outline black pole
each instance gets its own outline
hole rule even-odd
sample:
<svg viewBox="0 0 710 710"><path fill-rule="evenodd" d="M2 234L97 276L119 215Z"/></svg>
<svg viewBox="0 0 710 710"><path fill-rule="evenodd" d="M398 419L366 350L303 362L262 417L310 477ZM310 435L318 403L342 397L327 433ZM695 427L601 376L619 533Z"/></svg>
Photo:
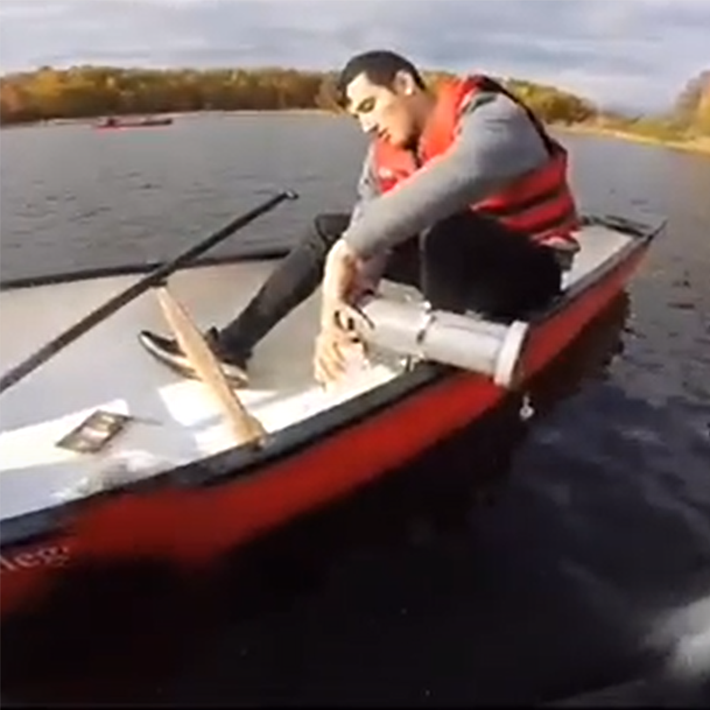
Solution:
<svg viewBox="0 0 710 710"><path fill-rule="evenodd" d="M290 191L282 191L257 207L235 219L213 234L184 252L171 261L160 266L122 292L113 297L38 350L32 355L3 375L0 379L0 393L17 383L72 342L152 287L160 283L169 275L193 260L198 256L244 227L285 200L297 199L297 193Z"/></svg>

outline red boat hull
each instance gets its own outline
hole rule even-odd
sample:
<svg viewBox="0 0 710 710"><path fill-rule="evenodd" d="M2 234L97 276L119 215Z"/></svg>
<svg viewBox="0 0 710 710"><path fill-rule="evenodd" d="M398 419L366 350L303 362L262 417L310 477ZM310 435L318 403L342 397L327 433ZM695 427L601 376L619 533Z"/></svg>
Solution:
<svg viewBox="0 0 710 710"><path fill-rule="evenodd" d="M414 390L399 401L312 441L308 447L298 449L262 466L257 473L226 478L215 485L114 495L94 504L65 527L65 533L30 544L3 545L0 561L2 588L0 611L2 615L34 603L50 590L66 565L86 565L145 559L172 563L188 572L217 560L222 554L298 516L338 498L408 462L491 410L505 397L506 391L480 376L456 372ZM540 372L572 342L587 324L622 291L648 249L648 241L612 269L606 276L533 331L522 360L526 379Z"/></svg>

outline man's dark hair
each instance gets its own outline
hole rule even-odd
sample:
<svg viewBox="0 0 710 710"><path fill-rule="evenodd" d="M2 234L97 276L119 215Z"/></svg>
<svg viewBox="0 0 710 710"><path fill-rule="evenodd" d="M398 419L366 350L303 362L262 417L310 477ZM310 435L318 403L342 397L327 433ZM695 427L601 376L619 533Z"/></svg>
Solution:
<svg viewBox="0 0 710 710"><path fill-rule="evenodd" d="M341 103L346 102L345 92L348 84L359 75L364 73L373 84L387 87L391 87L397 73L403 71L411 74L417 86L422 89L427 88L417 68L409 61L397 53L386 50L373 50L356 55L350 59L340 73L337 82L337 90Z"/></svg>

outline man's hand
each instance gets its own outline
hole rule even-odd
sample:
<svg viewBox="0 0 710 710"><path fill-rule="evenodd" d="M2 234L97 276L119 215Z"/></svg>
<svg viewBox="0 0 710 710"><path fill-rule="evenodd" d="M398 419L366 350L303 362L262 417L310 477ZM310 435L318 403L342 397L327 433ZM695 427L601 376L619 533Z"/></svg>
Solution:
<svg viewBox="0 0 710 710"><path fill-rule="evenodd" d="M314 370L315 379L324 387L335 382L340 379L347 369L348 361L355 357L364 362L365 358L364 347L355 334L336 325L329 328L322 329L315 341Z"/></svg>
<svg viewBox="0 0 710 710"><path fill-rule="evenodd" d="M322 287L321 328L315 344L314 368L316 380L325 386L340 377L346 369L348 353L365 357L361 346L353 332L346 324L349 302L357 296L361 261L341 238L331 249L326 260Z"/></svg>

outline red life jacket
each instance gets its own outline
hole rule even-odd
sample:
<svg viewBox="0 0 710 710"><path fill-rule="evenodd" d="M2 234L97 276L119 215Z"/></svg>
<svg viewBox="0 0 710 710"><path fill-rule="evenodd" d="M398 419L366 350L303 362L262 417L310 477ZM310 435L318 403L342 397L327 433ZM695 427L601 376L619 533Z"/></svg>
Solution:
<svg viewBox="0 0 710 710"><path fill-rule="evenodd" d="M549 159L544 165L513 180L505 188L468 207L475 212L497 219L509 228L537 241L573 250L579 246L571 233L580 226L575 204L567 179L567 152L561 145L550 137L532 111L499 84L486 76L473 76L445 82L438 93L436 105L420 139L417 157L410 151L396 147L384 140L376 139L374 149L375 168L381 192L387 192L409 177L429 161L445 153L454 142L459 115L463 105L479 92L495 92L505 94L524 109L547 147Z"/></svg>

